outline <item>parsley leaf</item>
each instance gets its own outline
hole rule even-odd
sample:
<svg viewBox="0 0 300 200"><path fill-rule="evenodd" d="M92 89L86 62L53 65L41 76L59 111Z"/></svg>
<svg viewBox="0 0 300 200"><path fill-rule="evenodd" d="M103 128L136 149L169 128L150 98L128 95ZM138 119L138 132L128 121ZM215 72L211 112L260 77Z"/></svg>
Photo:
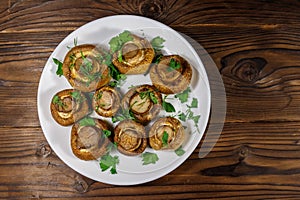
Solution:
<svg viewBox="0 0 300 200"><path fill-rule="evenodd" d="M168 69L166 70L170 72L170 71L177 70L177 69L181 68L181 67L180 63L175 60L176 59L171 58Z"/></svg>
<svg viewBox="0 0 300 200"><path fill-rule="evenodd" d="M176 112L175 108L174 107L171 103L165 101L165 100L167 96L165 96L162 102L162 106L165 111L168 112Z"/></svg>
<svg viewBox="0 0 300 200"><path fill-rule="evenodd" d="M155 104L159 103L158 102L158 100L153 91L149 90L145 91L143 91L139 93L140 98L143 99L148 98Z"/></svg>
<svg viewBox="0 0 300 200"><path fill-rule="evenodd" d="M154 65L155 64L158 64L163 56L162 54L158 54L160 55L156 55L153 60Z"/></svg>
<svg viewBox="0 0 300 200"><path fill-rule="evenodd" d="M178 113L178 117L180 120L185 122L187 117L184 113L180 113L179 115Z"/></svg>
<svg viewBox="0 0 300 200"><path fill-rule="evenodd" d="M169 136L167 132L165 131L164 130L162 138L162 142L163 146L167 146L168 144L168 138Z"/></svg>
<svg viewBox="0 0 300 200"><path fill-rule="evenodd" d="M83 119L79 121L79 125L82 126L95 126L96 125L94 119L89 117L87 117L83 118Z"/></svg>
<svg viewBox="0 0 300 200"><path fill-rule="evenodd" d="M100 160L100 167L102 171L102 172L107 170L107 169L111 168L110 170L111 174L117 174L116 166L119 162L119 160L118 156L114 156L114 157L109 154L105 154L107 155L102 156Z"/></svg>
<svg viewBox="0 0 300 200"><path fill-rule="evenodd" d="M158 158L157 154L148 152L146 152L142 154L142 157L143 165L154 164L160 159Z"/></svg>
<svg viewBox="0 0 300 200"><path fill-rule="evenodd" d="M56 74L60 77L63 75L63 70L62 69L63 63L57 59L55 58L53 58L53 61L57 66Z"/></svg>
<svg viewBox="0 0 300 200"><path fill-rule="evenodd" d="M179 147L179 148L175 150L176 155L178 156L182 156L185 152L186 151L182 149L182 146Z"/></svg>
<svg viewBox="0 0 300 200"><path fill-rule="evenodd" d="M162 51L160 50L164 47L163 44L165 41L166 40L162 38L158 36L156 37L151 40L151 44L153 48L155 51L156 52Z"/></svg>
<svg viewBox="0 0 300 200"><path fill-rule="evenodd" d="M122 120L128 119L135 120L134 114L133 114L131 110L127 109L122 109L122 112L117 114L117 115L112 117L112 122L115 123L119 121L124 121Z"/></svg>
<svg viewBox="0 0 300 200"><path fill-rule="evenodd" d="M175 97L179 99L181 102L182 103L187 102L188 101L189 93L190 92L191 92L190 88L188 87L186 90L181 93L175 95Z"/></svg>
<svg viewBox="0 0 300 200"><path fill-rule="evenodd" d="M193 98L190 108L197 108L198 106L198 102L197 98Z"/></svg>
<svg viewBox="0 0 300 200"><path fill-rule="evenodd" d="M110 48L112 53L113 53L119 50L126 42L134 40L133 39L133 37L132 37L130 32L127 30L125 30L125 31L121 33L117 36L113 37L109 42Z"/></svg>
<svg viewBox="0 0 300 200"><path fill-rule="evenodd" d="M55 95L53 98L52 102L54 103L52 104L55 104L59 106L64 107L65 105L59 97L60 96Z"/></svg>
<svg viewBox="0 0 300 200"><path fill-rule="evenodd" d="M84 101L86 99L82 97L80 92L78 91L73 91L75 92L71 92L72 99L73 98L74 98L76 102L80 103Z"/></svg>
<svg viewBox="0 0 300 200"><path fill-rule="evenodd" d="M109 130L103 130L104 135L107 137L111 136L111 131Z"/></svg>

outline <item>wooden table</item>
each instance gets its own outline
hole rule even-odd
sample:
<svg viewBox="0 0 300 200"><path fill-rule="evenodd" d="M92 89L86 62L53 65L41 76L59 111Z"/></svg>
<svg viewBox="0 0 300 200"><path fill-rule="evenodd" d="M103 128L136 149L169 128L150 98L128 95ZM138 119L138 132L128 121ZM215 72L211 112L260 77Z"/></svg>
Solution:
<svg viewBox="0 0 300 200"><path fill-rule="evenodd" d="M263 199L300 199L300 42L300 2L295 0L287 1L275 1L267 0L238 2L240 1L198 0L141 1L135 0L122 1L70 0L51 1L43 0L2 0L0 6L0 164L0 199L42 199L46 198L61 199L70 199L100 197L104 199L130 199L134 198L153 199ZM40 75L49 56L62 39L75 29L86 23L99 18L117 14L125 14L140 15L155 19L189 36L201 44L209 53L215 62L223 79L227 96L227 116L222 134L212 151L203 159L198 158L199 148L176 170L157 180L141 185L126 187L113 186L94 181L82 176L65 165L50 148L41 130L37 114L37 91Z"/></svg>

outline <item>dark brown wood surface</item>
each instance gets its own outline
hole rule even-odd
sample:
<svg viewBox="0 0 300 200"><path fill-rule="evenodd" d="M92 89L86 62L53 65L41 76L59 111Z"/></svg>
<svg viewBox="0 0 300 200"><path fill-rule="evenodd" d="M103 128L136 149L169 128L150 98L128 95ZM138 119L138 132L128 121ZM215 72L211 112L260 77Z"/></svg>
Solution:
<svg viewBox="0 0 300 200"><path fill-rule="evenodd" d="M0 199L85 199L98 197L102 199L277 199L300 199L300 1L268 0L243 1L195 0L171 0L167 1L149 0L144 1L134 0L110 0L106 1L96 0L62 0L58 1L36 0L2 0L0 4ZM128 14L145 16L159 21L189 36L201 44L209 53L219 69L225 85L227 100L227 109L226 122L221 135L212 151L203 159L198 158L199 148L178 168L164 177L142 185L123 187L109 185L94 181L82 176L68 167L56 156L47 143L39 124L37 113L37 91L39 79L46 61L59 42L71 32L82 25L96 19L117 14Z"/></svg>

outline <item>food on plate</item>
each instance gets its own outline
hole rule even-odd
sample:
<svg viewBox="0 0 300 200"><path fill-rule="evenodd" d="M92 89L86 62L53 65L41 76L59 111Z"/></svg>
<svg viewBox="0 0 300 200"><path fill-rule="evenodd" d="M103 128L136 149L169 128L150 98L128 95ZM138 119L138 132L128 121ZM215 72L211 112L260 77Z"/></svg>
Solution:
<svg viewBox="0 0 300 200"><path fill-rule="evenodd" d="M185 139L185 132L183 127L179 120L173 117L164 117L159 119L152 125L152 126L149 132L149 143L152 148L156 150L165 149L171 149L175 150L179 148L183 143Z"/></svg>
<svg viewBox="0 0 300 200"><path fill-rule="evenodd" d="M155 55L154 49L152 47L150 43L147 39L137 36L133 34L128 31L123 32L109 41L111 51L113 54L112 62L122 74L141 74L145 73L148 69Z"/></svg>
<svg viewBox="0 0 300 200"><path fill-rule="evenodd" d="M136 121L144 125L146 125L159 114L160 111L162 106L162 97L160 93L153 86L149 85L141 85L132 88L125 94L122 100L122 106L123 110L128 110L132 114Z"/></svg>
<svg viewBox="0 0 300 200"><path fill-rule="evenodd" d="M107 151L108 145L112 142L108 139L111 133L109 124L105 121L100 119L89 118L85 118L80 121L74 124L71 131L71 147L74 155L83 160L94 160L104 155Z"/></svg>
<svg viewBox="0 0 300 200"><path fill-rule="evenodd" d="M162 57L158 63L153 66L150 70L150 76L152 83L161 93L168 94L174 94L179 93L185 90L189 85L191 81L192 75L192 68L190 64L182 57L178 55L170 55L166 56L162 56Z"/></svg>
<svg viewBox="0 0 300 200"><path fill-rule="evenodd" d="M70 125L84 117L88 114L89 114L90 110L87 100L87 97L81 92L77 90L71 89L67 89L59 92L54 95L51 101L50 107L51 113L56 122L60 124L61 125L66 126Z"/></svg>
<svg viewBox="0 0 300 200"><path fill-rule="evenodd" d="M95 111L95 112L101 116L107 117L111 117L115 115L118 110L119 109L121 100L120 99L120 95L118 91L114 88L109 86L105 86L95 91L93 97L92 104Z"/></svg>
<svg viewBox="0 0 300 200"><path fill-rule="evenodd" d="M117 148L120 153L127 155L132 156L140 154L146 149L147 143L146 132L144 126L134 121L130 120L123 120L115 127L114 132L114 141L117 145Z"/></svg>
<svg viewBox="0 0 300 200"><path fill-rule="evenodd" d="M98 48L94 45L88 44L84 44L76 46L69 50L67 54L64 59L62 68L63 74L74 88L81 91L88 92L93 91L107 84L111 79L110 75L109 68L106 64L105 59L105 53L103 49Z"/></svg>

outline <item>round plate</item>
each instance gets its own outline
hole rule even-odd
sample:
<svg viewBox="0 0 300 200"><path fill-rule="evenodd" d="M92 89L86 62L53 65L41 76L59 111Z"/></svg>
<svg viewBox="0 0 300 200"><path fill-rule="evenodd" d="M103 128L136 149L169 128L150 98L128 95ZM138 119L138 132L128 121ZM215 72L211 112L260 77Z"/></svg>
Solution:
<svg viewBox="0 0 300 200"><path fill-rule="evenodd" d="M119 15L99 19L91 22L79 28L66 37L56 48L49 58L45 66L40 79L37 98L39 120L45 136L50 146L59 157L63 161L74 170L87 177L105 183L119 185L130 185L139 184L154 180L163 176L172 171L185 161L198 145L205 131L209 116L211 99L208 78L204 67L199 57L191 45L178 33L169 27L159 22L144 17L125 15ZM183 103L172 95L168 95L168 101L174 105L176 112L172 113L161 112L160 116L172 115L178 117L179 112L185 112L192 103L193 99L197 99L198 105L191 109L194 117L200 115L200 117L197 121L192 119L181 122L186 129L187 137L182 147L185 152L182 156L177 156L174 151L156 151L148 147L145 152L151 152L158 154L159 160L154 164L143 165L141 156L132 157L121 154L115 150L111 153L118 156L120 161L117 167L117 174L110 174L109 170L102 172L99 165L99 161L84 161L79 159L73 155L70 145L70 138L71 126L67 127L61 126L55 122L51 115L50 108L51 100L54 94L63 89L72 88L64 77L58 77L56 74L56 66L51 59L56 58L62 61L68 51L68 47L72 47L75 37L79 44L95 44L100 45L108 49L108 42L112 38L125 30L128 30L137 35L144 37L150 40L157 36L165 39L163 54L177 54L187 59L193 67L193 75L190 87L191 91L187 102ZM131 85L152 84L149 75L127 75L127 79L120 91L124 94ZM91 117L106 119L93 113ZM105 120L110 121L110 117Z"/></svg>

